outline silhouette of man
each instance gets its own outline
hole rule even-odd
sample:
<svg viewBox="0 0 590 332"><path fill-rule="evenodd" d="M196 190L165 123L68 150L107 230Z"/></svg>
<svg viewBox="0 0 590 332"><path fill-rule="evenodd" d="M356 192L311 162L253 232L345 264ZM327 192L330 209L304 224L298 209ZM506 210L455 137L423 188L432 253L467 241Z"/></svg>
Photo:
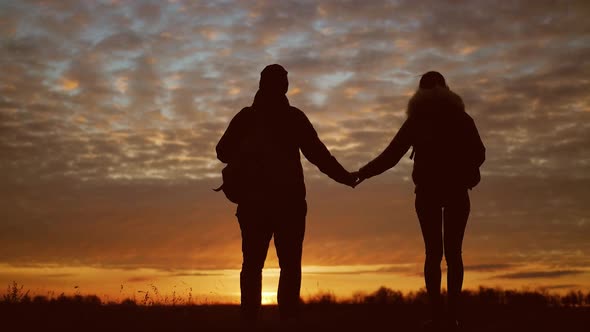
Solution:
<svg viewBox="0 0 590 332"><path fill-rule="evenodd" d="M290 105L286 95L288 88L287 71L280 65L274 64L266 67L261 73L259 88L252 105L241 110L232 120L216 148L218 159L227 164L241 158L246 160L251 173L247 187L247 195L239 201L236 214L241 229L243 261L240 277L241 299L241 310L243 318L249 322L256 322L261 303L262 272L270 241L273 236L280 267L280 275L277 298L281 320L295 320L299 315L302 249L307 208L303 171L300 159L300 152L323 172L336 181L352 187L357 179L342 167L320 140L313 126L302 111Z"/></svg>
<svg viewBox="0 0 590 332"><path fill-rule="evenodd" d="M395 166L409 148L413 147L412 155L414 162L412 177L415 184L415 207L421 228L426 250L424 273L426 286L432 309L432 320L427 325L439 326L443 324L444 318L441 297L441 273L440 264L444 253L448 268L447 288L449 308L446 321L453 326L458 326L457 314L463 279L462 242L470 210L470 203L468 191L480 181L479 168L485 160L485 149L473 120L465 111L462 99L448 88L444 78L440 73L432 71L422 75L417 91L408 103L407 118L387 148L377 157L357 172L358 182L379 174Z"/></svg>

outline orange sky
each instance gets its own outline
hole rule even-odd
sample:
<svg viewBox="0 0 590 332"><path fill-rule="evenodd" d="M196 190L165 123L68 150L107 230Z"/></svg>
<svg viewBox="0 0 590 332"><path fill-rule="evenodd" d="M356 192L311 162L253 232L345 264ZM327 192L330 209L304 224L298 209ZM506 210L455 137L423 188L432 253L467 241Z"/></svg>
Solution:
<svg viewBox="0 0 590 332"><path fill-rule="evenodd" d="M94 1L0 1L0 248L0 286L15 280L34 292L87 292L114 299L131 296L154 285L164 293L192 291L198 299L235 301L239 286L237 276L241 261L239 229L234 215L235 206L209 189L219 186L221 165L215 158L214 147L235 112L252 102L261 69L269 63L280 63L289 71L291 104L305 111L328 148L347 169L355 170L377 155L387 144L404 120L406 103L418 84L418 75L432 69L444 73L452 90L463 97L468 112L475 120L488 151L480 185L471 193L472 211L464 242L465 286L541 287L555 291L590 288L590 209L587 204L590 193L590 87L589 8L586 1L492 3L485 1L446 2L371 1L370 5L359 2L316 2ZM323 290L345 297L356 291L371 291L382 285L407 291L422 288L423 245L413 206L412 161L405 157L397 167L353 190L335 183L304 160L309 209L304 250L303 296ZM266 301L272 300L276 282L276 255L269 254L264 287Z"/></svg>

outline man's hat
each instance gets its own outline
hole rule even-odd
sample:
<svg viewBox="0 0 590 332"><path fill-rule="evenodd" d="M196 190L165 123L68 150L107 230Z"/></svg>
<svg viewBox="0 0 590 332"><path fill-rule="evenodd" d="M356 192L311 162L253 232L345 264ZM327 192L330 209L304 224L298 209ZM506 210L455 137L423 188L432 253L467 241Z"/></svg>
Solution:
<svg viewBox="0 0 590 332"><path fill-rule="evenodd" d="M279 64L272 64L265 67L261 73L259 85L259 89L276 89L278 85L282 85L287 80L287 76L288 72Z"/></svg>
<svg viewBox="0 0 590 332"><path fill-rule="evenodd" d="M431 89L437 86L445 87L446 85L445 79L441 73L434 71L430 71L422 75L421 80L420 78L419 88L424 89Z"/></svg>

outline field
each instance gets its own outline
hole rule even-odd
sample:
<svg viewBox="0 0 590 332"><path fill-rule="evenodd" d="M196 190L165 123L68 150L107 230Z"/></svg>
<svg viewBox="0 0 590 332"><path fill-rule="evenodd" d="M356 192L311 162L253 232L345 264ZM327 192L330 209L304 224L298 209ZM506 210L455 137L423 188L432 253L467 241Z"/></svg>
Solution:
<svg viewBox="0 0 590 332"><path fill-rule="evenodd" d="M212 331L245 330L239 319L239 307L235 305L195 305L185 304L165 305L154 303L147 305L128 300L117 303L102 303L97 296L60 296L51 299L44 297L31 297L13 290L4 296L0 304L0 330L5 331ZM464 298L465 308L463 318L465 331L586 331L590 323L590 294L574 292L561 296L538 291L508 291L482 288L477 291L466 291ZM308 299L303 306L301 323L293 329L307 332L318 331L420 331L419 325L426 319L425 295L423 291L405 295L386 288L382 288L371 294L356 297L344 302L337 302L331 293L320 294ZM267 331L280 331L288 328L279 322L277 306L263 306L260 323L256 330Z"/></svg>

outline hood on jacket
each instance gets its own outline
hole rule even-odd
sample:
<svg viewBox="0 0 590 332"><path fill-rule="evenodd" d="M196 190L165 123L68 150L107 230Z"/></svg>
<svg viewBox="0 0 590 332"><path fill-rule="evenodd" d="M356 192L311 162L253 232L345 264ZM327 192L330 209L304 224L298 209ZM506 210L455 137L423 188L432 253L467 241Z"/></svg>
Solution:
<svg viewBox="0 0 590 332"><path fill-rule="evenodd" d="M265 67L261 74L259 84L259 89L256 94L252 105L254 109L258 109L264 112L269 111L272 109L283 109L289 106L289 103L286 94L288 90L288 80L287 76L288 72L280 65L276 64L272 64Z"/></svg>
<svg viewBox="0 0 590 332"><path fill-rule="evenodd" d="M426 116L430 115L439 116L444 116L445 113L464 112L465 110L464 104L460 96L453 92L447 87L437 86L437 87L426 89L419 88L416 92L410 99L408 103L407 112L408 117L415 116Z"/></svg>

